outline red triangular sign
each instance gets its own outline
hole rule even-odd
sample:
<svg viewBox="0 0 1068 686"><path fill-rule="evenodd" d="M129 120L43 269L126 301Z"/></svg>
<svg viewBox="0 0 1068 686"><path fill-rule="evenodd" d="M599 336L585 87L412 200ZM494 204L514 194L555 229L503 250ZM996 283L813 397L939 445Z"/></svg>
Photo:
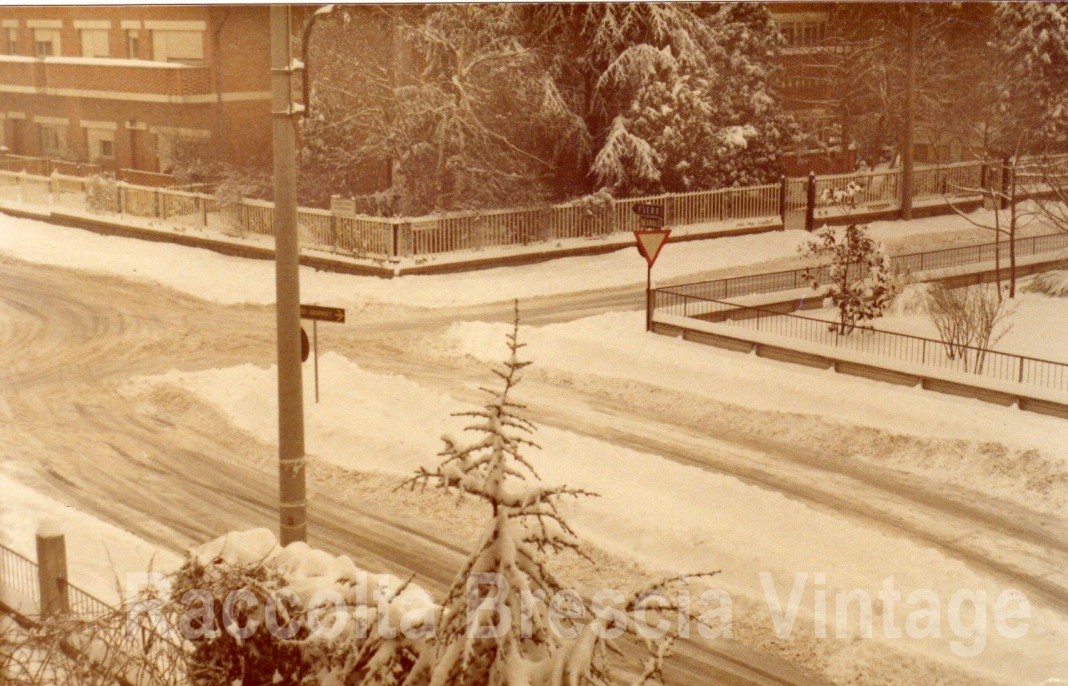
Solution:
<svg viewBox="0 0 1068 686"><path fill-rule="evenodd" d="M650 267L654 264L663 246L666 242L671 232L670 229L661 229L657 230L639 230L633 232L636 238L638 250L647 261Z"/></svg>

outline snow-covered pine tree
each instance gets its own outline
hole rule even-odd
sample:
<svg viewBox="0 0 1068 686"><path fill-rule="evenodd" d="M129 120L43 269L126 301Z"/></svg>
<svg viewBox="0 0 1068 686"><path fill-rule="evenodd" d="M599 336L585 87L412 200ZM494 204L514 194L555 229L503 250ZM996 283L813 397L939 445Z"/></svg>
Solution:
<svg viewBox="0 0 1068 686"><path fill-rule="evenodd" d="M558 47L549 71L567 100L583 116L592 145L589 160L576 160L587 173L593 188L605 186L619 194L687 190L764 182L780 174L779 149L796 132L793 123L779 108L771 77L782 40L766 8L751 4L699 5L655 3L607 3L603 4L530 6L536 33L528 39L534 44L550 36Z"/></svg>
<svg viewBox="0 0 1068 686"><path fill-rule="evenodd" d="M665 615L700 621L695 612L678 600L677 587L688 580L716 573L670 578L627 597L621 607L600 608L574 592L568 591L547 565L546 554L567 552L584 555L578 539L559 508L561 499L596 495L580 488L543 485L523 451L539 447L531 438L535 427L511 395L529 362L520 359L518 301L513 328L507 336L509 354L504 363L491 367L501 387L481 389L490 397L481 409L457 414L473 420L466 430L477 435L470 443L443 436L442 462L432 469L423 468L406 484L412 487L435 486L475 497L487 504L491 515L486 528L444 598L434 632L416 665L402 683L406 686L605 686L616 683L610 676L609 651L622 652L607 643L607 639L628 634L646 651L628 684L662 683L661 669L676 636L673 630L659 636L641 632L637 623L648 612L657 616L656 623Z"/></svg>
<svg viewBox="0 0 1068 686"><path fill-rule="evenodd" d="M563 652L564 642L550 626L549 609L544 603L531 603L532 598L554 598L564 587L544 563L545 551L579 550L577 538L557 507L561 498L593 495L578 488L542 486L532 465L523 454L524 449L538 447L530 438L535 426L522 415L524 407L510 397L530 362L519 359L518 304L515 325L508 335L509 359L492 369L501 382L501 389L482 388L490 398L481 409L458 414L474 421L465 429L476 434L476 440L466 444L444 436L443 460L434 470L422 469L410 484L432 484L476 497L488 504L492 515L483 534L443 600L443 612L432 643L432 660L425 664L431 686L501 686L507 684L548 684L548 661ZM509 617L513 625L508 631L492 632L495 618ZM523 640L517 626L521 619L529 623L529 637ZM492 580L500 585L491 589L485 584ZM591 674L598 674L596 667L587 667Z"/></svg>
<svg viewBox="0 0 1068 686"><path fill-rule="evenodd" d="M839 321L831 325L830 329L844 335L851 333L859 323L879 317L893 301L900 289L891 271L889 258L882 245L868 236L864 226L850 223L843 232L836 231L834 227L826 227L817 234L816 239L798 247L802 257L815 257L824 263L820 268L805 270L805 281L815 290L823 289L822 297L831 299L839 314Z"/></svg>
<svg viewBox="0 0 1068 686"><path fill-rule="evenodd" d="M1068 90L1064 85L1068 79L1068 7L1062 3L1017 3L1003 2L998 4L995 16L996 29L994 36L995 57L1006 65L1000 95L1001 105L1016 121L1019 128L1031 131L1031 147L1044 152L1068 142Z"/></svg>

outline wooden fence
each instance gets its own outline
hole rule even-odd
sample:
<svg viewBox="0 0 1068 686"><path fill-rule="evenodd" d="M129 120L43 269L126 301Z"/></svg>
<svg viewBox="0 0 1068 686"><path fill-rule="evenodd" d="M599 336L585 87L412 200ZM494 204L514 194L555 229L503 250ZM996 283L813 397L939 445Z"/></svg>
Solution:
<svg viewBox="0 0 1068 686"><path fill-rule="evenodd" d="M600 204L577 202L522 209L451 213L422 217L378 217L355 214L350 208L333 210L298 208L298 224L302 248L376 261L408 257L415 258L499 247L539 244L574 239L600 239L639 228L638 216L632 211L635 203L655 203L663 206L665 227L709 224L723 226L774 226L792 213L807 212L809 227L816 218L826 218L841 210L832 203L836 193L853 192L856 209L869 212L892 211L901 205L901 170L887 170L782 179L780 183L633 198L607 199ZM273 239L274 210L271 202L249 199L225 205L209 194L90 177L70 176L53 171L50 175L0 169L0 201L115 216L181 231L215 232L242 239ZM978 188L995 188L1002 182L1000 163L973 162L920 166L915 170L914 197L919 202L970 199ZM1068 163L1068 154L1042 158L1041 163L1060 172ZM1042 189L1032 173L1024 190L1032 192Z"/></svg>

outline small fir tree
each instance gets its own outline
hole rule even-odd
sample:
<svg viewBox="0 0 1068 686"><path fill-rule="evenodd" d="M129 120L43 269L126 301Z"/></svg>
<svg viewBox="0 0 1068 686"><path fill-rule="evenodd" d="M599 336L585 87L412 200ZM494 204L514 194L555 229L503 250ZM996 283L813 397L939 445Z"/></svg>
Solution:
<svg viewBox="0 0 1068 686"><path fill-rule="evenodd" d="M684 577L670 578L626 599L620 608L599 608L578 594L567 590L546 564L547 553L569 552L585 555L575 533L560 512L561 499L596 495L580 488L543 485L523 450L539 447L530 438L536 428L524 415L524 407L510 397L530 362L519 359L518 304L513 330L507 335L509 358L492 369L503 385L500 389L482 388L491 397L481 409L457 414L474 420L466 429L477 437L467 444L444 436L443 461L433 469L422 468L408 485L431 485L473 496L488 504L492 518L443 600L436 632L404 684L427 684L431 686L605 686L615 682L610 676L607 638L629 633L640 638L647 651L631 684L662 683L661 668L676 635L671 632L651 638L638 630L646 612L700 620L674 593Z"/></svg>

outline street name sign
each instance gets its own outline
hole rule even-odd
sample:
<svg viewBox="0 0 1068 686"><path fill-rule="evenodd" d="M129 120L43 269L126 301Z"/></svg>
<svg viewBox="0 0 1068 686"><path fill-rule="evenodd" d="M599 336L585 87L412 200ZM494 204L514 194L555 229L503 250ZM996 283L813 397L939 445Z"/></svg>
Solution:
<svg viewBox="0 0 1068 686"><path fill-rule="evenodd" d="M648 217L648 218L660 220L662 224L664 213L663 206L658 204L650 203L636 203L633 207L633 212L644 218Z"/></svg>
<svg viewBox="0 0 1068 686"><path fill-rule="evenodd" d="M659 229L655 230L639 230L633 232L636 238L638 251L646 260L650 268L655 262L663 246L666 242L671 233L671 229Z"/></svg>
<svg viewBox="0 0 1068 686"><path fill-rule="evenodd" d="M345 323L345 310L340 308L300 304L300 317L303 319L341 323Z"/></svg>

